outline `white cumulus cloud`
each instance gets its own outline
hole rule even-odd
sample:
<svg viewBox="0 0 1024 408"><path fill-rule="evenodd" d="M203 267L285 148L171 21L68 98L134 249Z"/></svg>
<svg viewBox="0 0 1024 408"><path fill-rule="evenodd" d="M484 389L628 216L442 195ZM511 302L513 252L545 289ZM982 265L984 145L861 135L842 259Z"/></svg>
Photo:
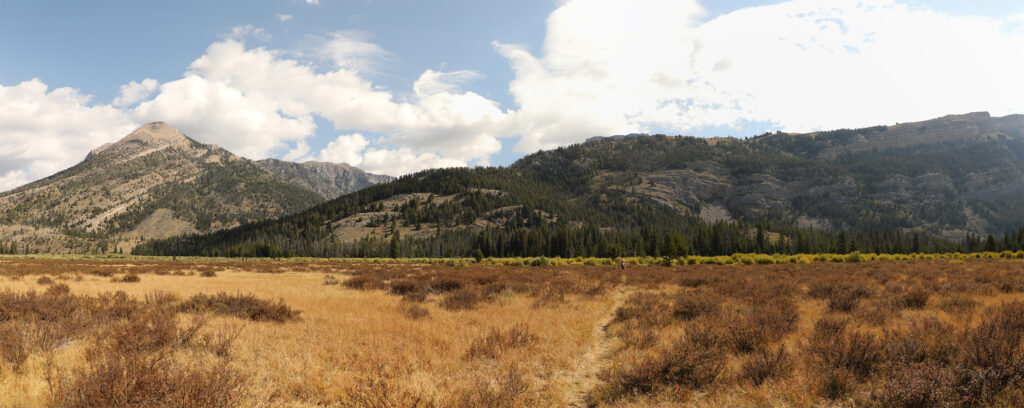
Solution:
<svg viewBox="0 0 1024 408"><path fill-rule="evenodd" d="M334 55L335 69L319 73L312 65L287 57L288 53L260 48L247 48L243 41L230 39L212 44L201 57L194 61L183 79L164 83L156 97L141 103L131 112L138 122L162 120L179 127L187 134L203 142L219 144L230 150L254 159L283 155L288 158L331 160L337 158L354 165L373 166L374 171L397 175L435 165L464 165L469 162L484 161L502 148L498 138L510 135L505 115L497 103L472 92L462 91L461 86L482 76L470 71L439 72L427 69L414 84L412 95L398 96L377 86L362 75L363 63L353 61L378 58L386 52L374 44L337 33L326 49ZM378 141L390 148L364 145L350 153L338 153L346 138L366 141L361 135L343 136L322 151L309 153L307 141L316 132L315 117L327 119L338 129L353 129L385 135Z"/></svg>
<svg viewBox="0 0 1024 408"><path fill-rule="evenodd" d="M37 78L12 86L0 86L0 191L5 191L64 169L82 160L89 151L105 143L116 140L132 131L137 125L122 111L108 105L90 103L91 97L71 88L60 88L49 90L47 85Z"/></svg>
<svg viewBox="0 0 1024 408"><path fill-rule="evenodd" d="M131 113L140 122L163 121L173 125L184 133L202 142L218 144L237 154L254 159L266 158L275 150L284 149L288 142L300 141L316 131L312 116L308 114L289 116L280 114L280 104L272 97L256 93L246 93L223 82L209 79L190 73L185 78L167 83L161 86L159 95L152 100L140 104Z"/></svg>
<svg viewBox="0 0 1024 408"><path fill-rule="evenodd" d="M517 106L511 115L522 138L517 149L527 151L581 141L588 136L665 129L685 132L709 126L731 126L748 121L767 121L797 131L891 123L982 110L1004 114L1024 111L1024 102L1019 97L1024 87L1024 37L1015 19L955 16L890 0L795 0L775 5L743 9L705 21L705 11L694 0L567 0L549 17L543 51L537 56L522 46L494 43L496 50L509 60L516 76L509 87Z"/></svg>
<svg viewBox="0 0 1024 408"><path fill-rule="evenodd" d="M129 84L121 85L119 95L114 99L112 104L117 107L124 107L133 105L149 97L153 92L157 90L159 83L155 79L147 78L141 82L131 81Z"/></svg>
<svg viewBox="0 0 1024 408"><path fill-rule="evenodd" d="M357 166L362 162L362 153L370 143L362 134L356 133L349 135L341 135L331 142L323 149L319 153L316 158L319 161L340 163L344 163Z"/></svg>
<svg viewBox="0 0 1024 408"><path fill-rule="evenodd" d="M293 19L293 16L289 14L276 14L277 19L278 18L280 22L285 22L290 20Z"/></svg>

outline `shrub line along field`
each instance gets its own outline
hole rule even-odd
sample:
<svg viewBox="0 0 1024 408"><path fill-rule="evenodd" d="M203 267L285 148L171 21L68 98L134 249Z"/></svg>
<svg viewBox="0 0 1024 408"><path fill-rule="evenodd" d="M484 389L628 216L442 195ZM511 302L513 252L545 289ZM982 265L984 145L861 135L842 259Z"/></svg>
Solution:
<svg viewBox="0 0 1024 408"><path fill-rule="evenodd" d="M126 257L0 257L0 406L49 407L127 406L138 407L275 406L286 407L525 407L544 406L685 407L786 406L963 407L1024 405L1024 266L1024 253L879 256L872 254L782 256L746 254L706 258L627 258L632 265L623 270L609 260L587 258L449 259L428 262L377 260L366 261L181 259Z"/></svg>
<svg viewBox="0 0 1024 408"><path fill-rule="evenodd" d="M898 261L915 260L932 260L997 259L1024 259L1024 251L1001 251L1003 252L878 254L855 252L844 254L821 253L817 254L774 254L742 253L718 256L689 256L669 257L639 256L612 258L588 257L563 258L559 257L475 258L317 258L303 257L255 258L160 256L147 256L112 254L95 255L85 254L57 255L46 254L24 255L0 255L0 259L37 259L123 261L174 261L211 263L222 262L253 262L258 261L316 263L382 263L443 264L451 266L466 266L476 263L487 265L524 266L597 265L616 265L622 260L631 265L691 265L710 264L719 265L742 264L769 264L831 262L864 262L878 260Z"/></svg>

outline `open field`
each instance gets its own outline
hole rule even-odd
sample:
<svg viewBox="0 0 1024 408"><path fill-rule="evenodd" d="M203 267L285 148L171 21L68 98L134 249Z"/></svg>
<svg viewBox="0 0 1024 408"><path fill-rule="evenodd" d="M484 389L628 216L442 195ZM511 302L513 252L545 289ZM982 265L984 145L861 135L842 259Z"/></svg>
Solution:
<svg viewBox="0 0 1024 408"><path fill-rule="evenodd" d="M854 406L911 407L1024 406L1024 261L996 254L989 257L856 262L757 262L757 256L728 262L634 261L625 271L602 262L523 261L544 266L491 265L464 260L432 264L420 263L124 259L0 258L0 406L177 406L357 407L708 406Z"/></svg>

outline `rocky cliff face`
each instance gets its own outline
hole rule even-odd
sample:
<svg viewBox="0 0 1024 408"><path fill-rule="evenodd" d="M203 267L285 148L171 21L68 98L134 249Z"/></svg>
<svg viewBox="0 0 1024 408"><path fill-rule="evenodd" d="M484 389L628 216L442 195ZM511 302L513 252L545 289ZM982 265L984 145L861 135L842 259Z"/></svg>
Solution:
<svg viewBox="0 0 1024 408"><path fill-rule="evenodd" d="M295 163L273 159L267 159L255 162L260 167L292 184L315 192L325 199L329 200L377 184L393 180L392 176L371 174L352 166L345 164L318 162Z"/></svg>

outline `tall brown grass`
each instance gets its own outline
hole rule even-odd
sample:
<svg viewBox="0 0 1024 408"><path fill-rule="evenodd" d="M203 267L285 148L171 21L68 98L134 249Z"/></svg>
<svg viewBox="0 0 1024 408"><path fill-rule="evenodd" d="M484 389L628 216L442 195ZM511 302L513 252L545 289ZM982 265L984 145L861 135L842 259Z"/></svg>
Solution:
<svg viewBox="0 0 1024 408"><path fill-rule="evenodd" d="M313 406L510 407L584 405L633 407L662 406L827 406L922 407L1024 406L1024 265L1013 259L887 261L867 257L858 262L782 263L735 262L716 265L673 261L672 266L634 265L624 272L611 265L592 265L506 266L481 263L374 263L166 260L107 261L0 258L0 406ZM140 280L131 284L110 281L132 274Z"/></svg>

